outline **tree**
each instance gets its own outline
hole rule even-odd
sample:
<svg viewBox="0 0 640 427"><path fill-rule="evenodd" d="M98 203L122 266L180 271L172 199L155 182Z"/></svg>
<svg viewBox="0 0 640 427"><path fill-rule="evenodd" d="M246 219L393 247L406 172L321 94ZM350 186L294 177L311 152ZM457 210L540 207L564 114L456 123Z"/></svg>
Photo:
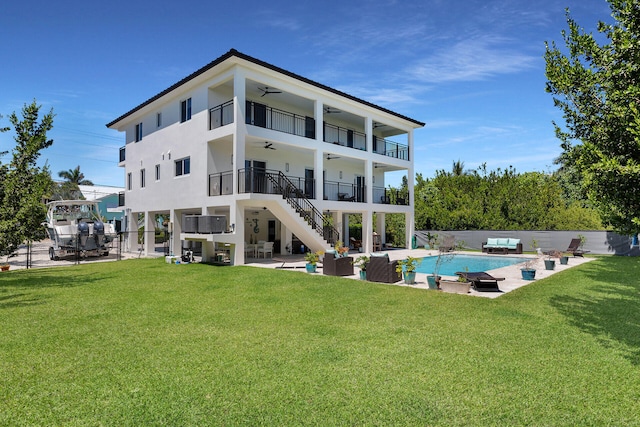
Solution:
<svg viewBox="0 0 640 427"><path fill-rule="evenodd" d="M600 45L596 36L587 33L567 14L568 31L561 31L566 47L566 54L554 43L546 45L546 90L554 96L554 105L562 110L565 123L565 129L553 123L564 151L559 162L580 176L583 189L592 203L599 211L604 222L611 225L622 233L633 234L640 232L640 10L638 1L608 0L612 13L613 23L598 22L598 31L604 44Z"/></svg>
<svg viewBox="0 0 640 427"><path fill-rule="evenodd" d="M70 169L67 171L59 171L58 176L66 180L66 182L78 185L86 185L90 186L94 185L92 181L85 179L84 174L80 170L79 164L75 169Z"/></svg>
<svg viewBox="0 0 640 427"><path fill-rule="evenodd" d="M8 164L0 164L0 254L5 256L14 253L24 241L41 240L45 235L44 229L41 225L46 216L46 208L43 202L44 197L52 188L52 180L47 166L40 168L36 164L40 151L52 145L53 141L47 139L46 133L53 128L53 111L45 115L39 123L38 119L40 106L34 101L23 107L21 121L17 116L15 112L10 115L9 119L15 130L15 137L16 145L12 151L12 161ZM8 131L9 127L1 130Z"/></svg>

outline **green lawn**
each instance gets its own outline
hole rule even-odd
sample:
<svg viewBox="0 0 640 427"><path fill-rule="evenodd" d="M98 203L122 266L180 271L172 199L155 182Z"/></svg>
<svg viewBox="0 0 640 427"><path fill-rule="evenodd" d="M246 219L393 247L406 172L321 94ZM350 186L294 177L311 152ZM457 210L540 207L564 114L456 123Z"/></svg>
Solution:
<svg viewBox="0 0 640 427"><path fill-rule="evenodd" d="M640 261L629 257L604 257L492 300L296 272L243 267L216 267L205 265L169 265L160 260L136 260L46 269L0 273L0 425L181 425L528 425L537 426L640 425Z"/></svg>

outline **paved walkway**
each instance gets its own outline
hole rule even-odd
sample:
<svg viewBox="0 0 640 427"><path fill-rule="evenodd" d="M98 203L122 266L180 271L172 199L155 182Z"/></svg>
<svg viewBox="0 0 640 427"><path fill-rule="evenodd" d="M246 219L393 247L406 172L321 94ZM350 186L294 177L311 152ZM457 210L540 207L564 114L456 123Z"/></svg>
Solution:
<svg viewBox="0 0 640 427"><path fill-rule="evenodd" d="M488 271L492 276L506 278L498 283L501 292L480 292L472 289L468 295L490 298L496 298L506 293L532 283L533 281L523 280L520 269L521 265L517 264ZM272 259L248 259L246 265L267 268L277 268L283 266L294 271L298 271L302 274L308 274L305 270L305 263L303 255L289 255L287 256L276 256ZM570 257L567 265L561 265L557 259L555 270L545 270L543 258L538 260L536 266L536 281L567 269L593 260L594 258ZM403 249L387 251L391 260L405 259L408 255L419 258L437 255L437 251L420 249L413 250ZM417 273L415 285L407 285L400 281L392 285L399 286L407 286L429 290L426 278L427 274ZM462 254L500 257L504 255L490 255L477 252L456 252ZM359 269L354 267L355 275L343 277L359 280ZM532 254L515 255L509 253L510 257L532 258ZM349 254L355 258L358 254ZM320 267L317 274L322 274Z"/></svg>

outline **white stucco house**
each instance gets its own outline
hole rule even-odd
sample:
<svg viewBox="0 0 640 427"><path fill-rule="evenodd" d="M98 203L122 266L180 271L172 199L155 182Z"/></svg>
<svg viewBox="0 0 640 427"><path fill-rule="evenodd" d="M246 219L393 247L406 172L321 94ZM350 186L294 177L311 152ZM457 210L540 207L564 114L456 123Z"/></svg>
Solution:
<svg viewBox="0 0 640 427"><path fill-rule="evenodd" d="M169 214L173 236L172 251L179 255L185 241L201 241L203 260L211 259L221 245L228 249L232 264L243 264L246 257L255 256L255 243L261 241L274 242L274 255L300 250L301 245L311 250L327 250L336 240L349 241L348 214L360 214L362 219L362 248L372 252L374 231L384 239L384 216L392 213L406 215L405 241L409 247L414 226L414 133L423 123L303 77L232 49L212 62L107 124L109 128L126 133L126 145L120 149L119 166L124 167L125 183L124 207L130 232L139 226L138 215L144 213L144 224L152 229L154 214ZM408 194L398 195L385 188L385 175L390 172L405 174L408 179ZM224 230L194 228L194 215L206 220L224 220ZM154 250L147 245L144 253ZM138 233L129 233L134 240Z"/></svg>

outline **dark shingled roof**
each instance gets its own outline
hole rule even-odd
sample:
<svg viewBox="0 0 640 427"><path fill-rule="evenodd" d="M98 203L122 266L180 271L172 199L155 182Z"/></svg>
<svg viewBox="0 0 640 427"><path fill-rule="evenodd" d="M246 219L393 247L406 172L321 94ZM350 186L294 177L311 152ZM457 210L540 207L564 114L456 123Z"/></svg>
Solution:
<svg viewBox="0 0 640 427"><path fill-rule="evenodd" d="M226 53L188 76L124 114L106 125L107 127L111 127L116 123L146 106L207 71L234 56L277 72L341 96L371 107L421 126L425 126L425 123L415 120L385 108L376 105L335 89L306 78L250 56L242 53L232 48Z"/></svg>

